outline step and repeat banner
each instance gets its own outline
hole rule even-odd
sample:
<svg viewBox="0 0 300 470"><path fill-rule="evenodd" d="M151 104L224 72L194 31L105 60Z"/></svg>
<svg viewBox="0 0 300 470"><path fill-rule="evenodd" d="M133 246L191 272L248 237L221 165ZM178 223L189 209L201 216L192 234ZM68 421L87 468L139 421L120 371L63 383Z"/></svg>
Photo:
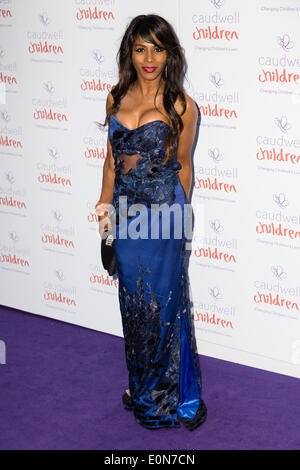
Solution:
<svg viewBox="0 0 300 470"><path fill-rule="evenodd" d="M184 88L197 104L202 115L193 152L193 206L195 224L189 264L190 286L198 353L295 377L300 377L300 31L300 0L255 0L248 2L233 0L63 0L0 0L0 156L1 160L0 181L0 304L29 312L123 337L118 298L118 278L108 276L101 263L98 224L94 206L101 193L102 169L106 157L107 127L99 131L93 121L104 121L107 94L118 80L116 54L126 27L132 18L140 14L156 13L172 23L184 50L187 66Z"/></svg>

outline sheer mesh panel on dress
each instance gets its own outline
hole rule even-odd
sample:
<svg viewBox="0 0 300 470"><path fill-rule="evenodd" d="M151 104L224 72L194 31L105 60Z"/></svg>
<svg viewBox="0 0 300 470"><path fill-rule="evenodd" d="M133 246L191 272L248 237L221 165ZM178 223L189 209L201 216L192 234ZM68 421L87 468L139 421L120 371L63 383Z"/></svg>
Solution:
<svg viewBox="0 0 300 470"><path fill-rule="evenodd" d="M136 169L136 164L137 160L141 157L141 154L129 155L125 154L121 154L118 159L122 162L121 166L122 165L120 172L122 174L126 174L131 169Z"/></svg>

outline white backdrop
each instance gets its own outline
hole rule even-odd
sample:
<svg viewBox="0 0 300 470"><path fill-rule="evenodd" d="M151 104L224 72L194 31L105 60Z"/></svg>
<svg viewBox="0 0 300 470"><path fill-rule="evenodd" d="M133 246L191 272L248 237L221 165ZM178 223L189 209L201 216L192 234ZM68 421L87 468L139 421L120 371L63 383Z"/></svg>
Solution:
<svg viewBox="0 0 300 470"><path fill-rule="evenodd" d="M117 293L118 281L108 276L101 266L98 227L94 206L100 195L103 163L106 155L107 128L100 132L92 122L104 119L107 93L118 80L116 54L126 26L134 15L155 13L164 17L173 25L185 52L188 68L184 90L198 103L202 116L194 159L194 188L192 202L196 219L190 266L191 293L194 304L194 319L199 353L300 378L300 277L300 212L299 208L300 138L299 106L300 102L300 0L254 0L250 2L233 0L63 0L0 0L1 39L0 44L0 146L1 160L0 183L0 262L1 304L112 334L123 336Z"/></svg>

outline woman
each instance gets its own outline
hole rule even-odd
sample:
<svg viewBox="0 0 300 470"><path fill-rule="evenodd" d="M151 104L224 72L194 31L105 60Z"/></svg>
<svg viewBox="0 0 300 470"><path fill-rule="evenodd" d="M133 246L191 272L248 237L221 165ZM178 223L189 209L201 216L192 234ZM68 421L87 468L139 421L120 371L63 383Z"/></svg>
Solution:
<svg viewBox="0 0 300 470"><path fill-rule="evenodd" d="M115 229L115 249L119 282L119 298L125 344L126 361L129 375L129 389L123 394L123 402L127 410L132 410L138 423L147 428L154 429L165 427L178 428L181 420L188 430L193 430L205 421L207 411L201 396L201 380L197 360L196 344L192 324L187 275L184 264L186 234L178 235L178 229L184 225L184 207L189 205L188 201L191 183L191 151L195 135L198 116L198 108L194 101L183 91L180 83L184 66L184 61L180 46L169 23L158 15L140 15L133 19L126 30L119 49L119 82L107 96L105 125L109 122L109 132L107 144L107 156L103 170L102 192L95 208L99 216L101 237L105 228Z"/></svg>

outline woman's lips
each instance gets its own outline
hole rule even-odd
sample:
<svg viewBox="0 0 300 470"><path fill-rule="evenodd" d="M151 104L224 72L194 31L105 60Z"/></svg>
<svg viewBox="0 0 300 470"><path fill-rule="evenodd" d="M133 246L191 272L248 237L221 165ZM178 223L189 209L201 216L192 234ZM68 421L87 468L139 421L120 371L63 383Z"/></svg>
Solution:
<svg viewBox="0 0 300 470"><path fill-rule="evenodd" d="M158 68L156 67L142 67L143 69L144 70L148 73L152 73Z"/></svg>

